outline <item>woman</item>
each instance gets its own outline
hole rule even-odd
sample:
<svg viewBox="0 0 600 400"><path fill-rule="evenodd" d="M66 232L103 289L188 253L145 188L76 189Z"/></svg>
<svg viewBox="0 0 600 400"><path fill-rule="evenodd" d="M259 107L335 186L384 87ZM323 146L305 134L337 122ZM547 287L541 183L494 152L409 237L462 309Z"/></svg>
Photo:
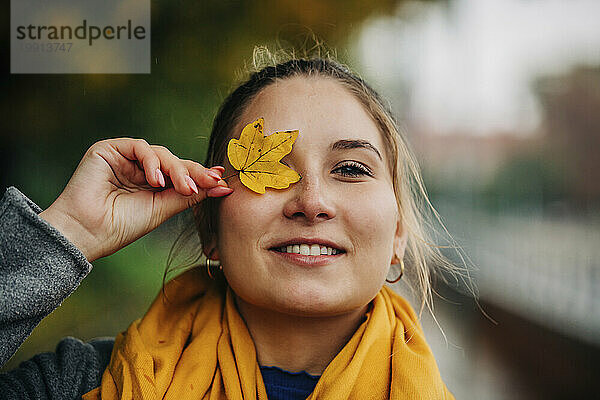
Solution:
<svg viewBox="0 0 600 400"><path fill-rule="evenodd" d="M114 339L83 344L71 338L48 363L40 359L34 367L0 377L4 392L45 390L86 399L143 398L209 398L430 399L453 398L443 383L412 307L385 285L386 277L402 276L406 259L407 275L413 277L426 304L430 294L427 256L441 257L427 244L417 203L424 193L413 158L381 100L363 81L332 60L290 60L256 72L226 99L214 122L205 167L190 160L180 160L163 147L132 139L111 139L94 144L85 155L61 196L45 211L26 218L61 239L61 257L80 267L69 290L73 290L91 267L88 262L113 253L155 228L168 218L192 205L207 264L186 272L169 282L144 317ZM238 138L244 127L264 117L264 133L299 130L295 144L280 161L302 177L285 189L268 189L261 195L243 185L227 156L229 139ZM28 323L11 329L21 332L12 353L39 320L30 315ZM73 359L82 366L74 379L66 364ZM10 189L14 204L19 202L17 189ZM2 325L16 323L3 314ZM389 269L398 263L400 271Z"/></svg>

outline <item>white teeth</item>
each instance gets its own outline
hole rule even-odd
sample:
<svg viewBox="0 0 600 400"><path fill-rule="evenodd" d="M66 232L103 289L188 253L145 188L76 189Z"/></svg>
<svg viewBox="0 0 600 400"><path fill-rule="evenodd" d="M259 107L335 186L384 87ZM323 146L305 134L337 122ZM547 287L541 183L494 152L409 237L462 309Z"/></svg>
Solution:
<svg viewBox="0 0 600 400"><path fill-rule="evenodd" d="M289 253L307 255L315 256L320 255L336 255L342 252L338 250L327 246L321 246L317 244L295 244L293 245L289 245L278 248L278 251L285 253Z"/></svg>
<svg viewBox="0 0 600 400"><path fill-rule="evenodd" d="M310 249L309 245L305 244L301 244L300 246L300 250L299 254L304 255L310 255Z"/></svg>
<svg viewBox="0 0 600 400"><path fill-rule="evenodd" d="M320 246L317 244L312 244L310 247L310 255L314 256L319 255L321 254L320 250Z"/></svg>

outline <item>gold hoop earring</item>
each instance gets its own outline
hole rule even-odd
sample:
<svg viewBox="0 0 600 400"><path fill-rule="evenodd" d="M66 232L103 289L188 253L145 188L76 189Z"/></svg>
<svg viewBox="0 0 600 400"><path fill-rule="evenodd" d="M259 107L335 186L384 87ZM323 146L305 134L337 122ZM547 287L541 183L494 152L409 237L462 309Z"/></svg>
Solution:
<svg viewBox="0 0 600 400"><path fill-rule="evenodd" d="M211 259L207 257L206 260L206 267L208 276L212 279L214 279L214 277L211 271L211 266L218 266L220 271L222 270L222 267L220 261L216 260L211 260Z"/></svg>
<svg viewBox="0 0 600 400"><path fill-rule="evenodd" d="M402 259L400 261L401 272L398 278L392 281L389 281L386 277L386 282L390 283L391 284L398 282L402 277L404 273L404 263Z"/></svg>

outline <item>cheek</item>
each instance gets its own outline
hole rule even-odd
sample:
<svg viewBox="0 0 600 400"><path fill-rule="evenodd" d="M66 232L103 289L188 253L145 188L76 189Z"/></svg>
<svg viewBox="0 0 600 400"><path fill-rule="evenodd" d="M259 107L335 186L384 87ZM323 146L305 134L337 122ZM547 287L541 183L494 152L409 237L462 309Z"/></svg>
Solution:
<svg viewBox="0 0 600 400"><path fill-rule="evenodd" d="M358 196L352 196L353 200L346 208L347 225L348 229L347 234L351 239L356 253L352 257L352 274L348 274L348 287L354 287L357 299L363 302L372 299L385 283L389 271L394 249L394 241L398 219L397 204L393 191L386 187L381 187L380 190L370 190L368 194Z"/></svg>
<svg viewBox="0 0 600 400"><path fill-rule="evenodd" d="M227 248L233 243L240 240L249 227L247 226L249 219L248 208L239 206L239 202L232 198L236 192L233 192L230 196L224 199L221 205L219 216L219 245L223 248L222 251ZM232 229L236 227L239 229Z"/></svg>
<svg viewBox="0 0 600 400"><path fill-rule="evenodd" d="M370 296L374 295L385 282L393 256L394 248L394 241L398 217L396 200L393 192L389 188L385 188L380 191L370 192L368 196L353 197L357 200L352 202L353 206L348 209L348 219L351 223L351 228L348 234L354 237L353 243L355 247L354 277L361 282L360 287Z"/></svg>
<svg viewBox="0 0 600 400"><path fill-rule="evenodd" d="M386 188L378 193L370 191L367 195L357 197L353 197L352 205L348 212L355 230L361 233L356 237L361 238L362 245L379 248L391 246L396 231L397 219L397 205L393 192Z"/></svg>
<svg viewBox="0 0 600 400"><path fill-rule="evenodd" d="M233 260L242 256L246 256L257 246L261 232L264 232L270 221L273 217L273 210L275 210L275 205L270 202L268 197L255 194L244 188L236 188L232 194L223 199L220 210L219 223L219 245L220 251L224 260L229 259Z"/></svg>

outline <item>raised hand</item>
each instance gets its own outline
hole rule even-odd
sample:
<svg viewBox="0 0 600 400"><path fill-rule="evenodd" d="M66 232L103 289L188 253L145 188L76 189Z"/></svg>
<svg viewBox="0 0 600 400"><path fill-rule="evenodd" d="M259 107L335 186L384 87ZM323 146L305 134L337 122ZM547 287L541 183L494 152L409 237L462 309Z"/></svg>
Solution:
<svg viewBox="0 0 600 400"><path fill-rule="evenodd" d="M216 166L209 169L194 161L180 159L163 146L149 145L144 139L117 138L99 141L88 149L62 193L51 206L39 215L54 226L79 248L90 262L113 253L148 233L172 216L201 201L207 197L225 196L233 191L222 178L224 167Z"/></svg>

